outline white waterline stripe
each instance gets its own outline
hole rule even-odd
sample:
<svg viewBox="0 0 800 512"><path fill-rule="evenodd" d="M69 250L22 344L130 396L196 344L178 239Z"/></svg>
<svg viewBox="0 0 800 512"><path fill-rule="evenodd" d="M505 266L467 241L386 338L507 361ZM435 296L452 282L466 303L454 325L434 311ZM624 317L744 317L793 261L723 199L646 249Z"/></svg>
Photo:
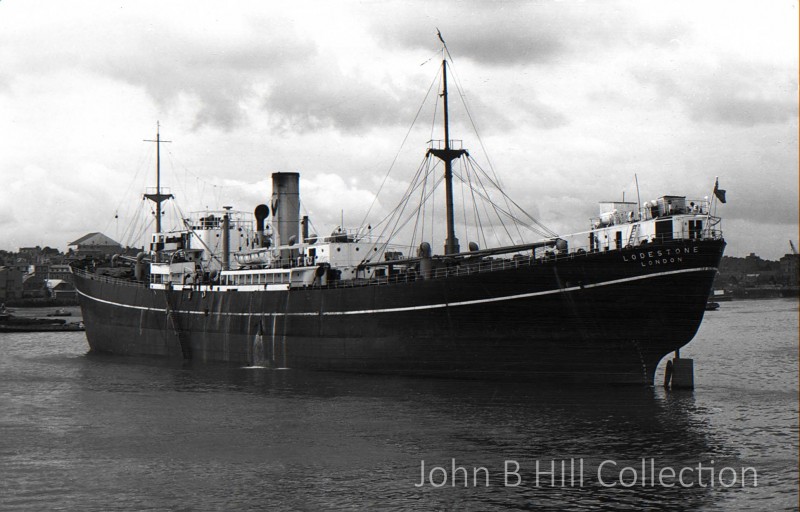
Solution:
<svg viewBox="0 0 800 512"><path fill-rule="evenodd" d="M620 279L598 283L579 286L573 286L564 288L506 296L455 302L439 304L381 309L353 311L331 312L324 312L325 315L341 315L364 314L432 309L446 307L454 307L520 299L533 297L574 291L584 289L606 286L628 282L636 281L655 277L693 272L712 270L717 270L710 267L703 267L692 269L685 269Z"/></svg>
<svg viewBox="0 0 800 512"><path fill-rule="evenodd" d="M334 316L385 313L423 310L472 305L521 299L554 294L631 282L652 278L693 272L716 271L715 267L699 267L699 268L675 270L619 279L580 286L573 286L564 288L499 297L455 302L392 308L349 311L336 311L322 312L321 315ZM266 312L251 313L223 312L217 313L213 315L235 316L320 316L319 312L272 313ZM124 304L97 298L77 290L80 295L92 300L110 305L133 309L158 312L167 312L162 308L153 308ZM182 314L207 315L204 311L182 310L174 310L175 313Z"/></svg>

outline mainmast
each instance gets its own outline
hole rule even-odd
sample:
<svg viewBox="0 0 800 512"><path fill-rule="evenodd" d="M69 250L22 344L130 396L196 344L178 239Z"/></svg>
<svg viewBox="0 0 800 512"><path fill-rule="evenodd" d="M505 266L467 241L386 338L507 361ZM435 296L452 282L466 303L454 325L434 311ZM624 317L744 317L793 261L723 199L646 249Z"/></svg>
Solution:
<svg viewBox="0 0 800 512"><path fill-rule="evenodd" d="M160 184L160 143L168 143L172 141L160 140L160 123L157 123L157 138L154 140L145 139L146 142L155 142L157 146L157 159L156 163L157 179L156 193L148 193L144 194L144 198L148 199L156 203L156 232L161 233L161 203L166 200L172 198L172 194L162 194Z"/></svg>
<svg viewBox="0 0 800 512"><path fill-rule="evenodd" d="M468 153L465 149L452 149L449 137L449 117L447 83L447 61L442 60L443 88L442 96L443 100L444 124L444 149L429 149L427 154L432 154L444 162L445 168L446 213L447 231L447 236L444 249L445 255L450 254L455 254L460 252L459 243L455 235L454 220L453 190L452 183L452 160Z"/></svg>

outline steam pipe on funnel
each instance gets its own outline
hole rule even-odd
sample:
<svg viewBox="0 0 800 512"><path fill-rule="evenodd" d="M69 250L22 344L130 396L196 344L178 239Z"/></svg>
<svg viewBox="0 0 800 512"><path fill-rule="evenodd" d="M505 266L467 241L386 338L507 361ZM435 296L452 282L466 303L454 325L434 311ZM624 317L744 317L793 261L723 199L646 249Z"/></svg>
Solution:
<svg viewBox="0 0 800 512"><path fill-rule="evenodd" d="M230 214L231 206L223 206L225 213L223 217L223 231L222 235L223 253L223 270L230 270Z"/></svg>
<svg viewBox="0 0 800 512"><path fill-rule="evenodd" d="M257 236L258 239L257 244L258 247L265 247L264 238L264 223L269 214L269 209L265 204L261 204L256 207L254 212L256 220L256 224Z"/></svg>

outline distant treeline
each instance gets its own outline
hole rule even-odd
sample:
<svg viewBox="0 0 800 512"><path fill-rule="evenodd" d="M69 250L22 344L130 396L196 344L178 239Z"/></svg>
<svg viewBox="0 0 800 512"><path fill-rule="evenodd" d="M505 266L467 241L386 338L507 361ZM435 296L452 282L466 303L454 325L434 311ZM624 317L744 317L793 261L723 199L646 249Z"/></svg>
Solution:
<svg viewBox="0 0 800 512"><path fill-rule="evenodd" d="M742 257L723 256L716 282L716 286L768 285L776 285L789 284L791 275L787 275L785 266L779 261L765 260L754 254Z"/></svg>

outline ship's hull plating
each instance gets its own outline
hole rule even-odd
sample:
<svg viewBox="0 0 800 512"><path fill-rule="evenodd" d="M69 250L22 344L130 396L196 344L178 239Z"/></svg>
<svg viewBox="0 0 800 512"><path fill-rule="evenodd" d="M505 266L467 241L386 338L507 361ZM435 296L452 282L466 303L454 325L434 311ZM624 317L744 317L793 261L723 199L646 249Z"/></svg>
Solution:
<svg viewBox="0 0 800 512"><path fill-rule="evenodd" d="M660 358L690 342L700 325L711 286L725 245L721 240L702 241L679 241L610 252L586 254L487 272L382 285L247 292L158 290L109 282L81 275L75 275L89 345L95 351L134 355L150 355L247 364L262 363L289 368L474 378L651 384Z"/></svg>

